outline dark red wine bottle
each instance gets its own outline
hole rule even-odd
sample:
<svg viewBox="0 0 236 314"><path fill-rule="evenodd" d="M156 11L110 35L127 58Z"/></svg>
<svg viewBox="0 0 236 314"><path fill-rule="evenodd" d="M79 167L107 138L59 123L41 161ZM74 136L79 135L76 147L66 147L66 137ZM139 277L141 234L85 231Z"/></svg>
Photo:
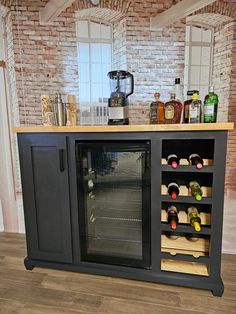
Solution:
<svg viewBox="0 0 236 314"><path fill-rule="evenodd" d="M179 187L175 182L172 182L168 185L167 189L168 187L168 193L174 201L178 196L179 194Z"/></svg>
<svg viewBox="0 0 236 314"><path fill-rule="evenodd" d="M201 169L203 166L203 161L201 157L197 154L193 153L195 154L191 154L188 159L190 164L193 165L197 166L196 167L196 168Z"/></svg>
<svg viewBox="0 0 236 314"><path fill-rule="evenodd" d="M181 160L177 157L178 156L174 154L170 154L166 159L167 159L167 163L170 165L171 165L172 168L177 168L179 165L179 160Z"/></svg>
<svg viewBox="0 0 236 314"><path fill-rule="evenodd" d="M167 220L170 225L170 226L172 230L176 230L179 219L178 218L178 211L176 207L172 205L173 206L168 207L167 212Z"/></svg>

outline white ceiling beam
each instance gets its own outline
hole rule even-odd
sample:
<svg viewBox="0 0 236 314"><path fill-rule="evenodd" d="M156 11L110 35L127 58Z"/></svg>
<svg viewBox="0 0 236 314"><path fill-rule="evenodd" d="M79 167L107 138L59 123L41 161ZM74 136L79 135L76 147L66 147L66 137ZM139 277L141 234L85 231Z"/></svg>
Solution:
<svg viewBox="0 0 236 314"><path fill-rule="evenodd" d="M49 24L53 22L57 16L59 16L62 11L67 10L65 9L72 5L72 3L76 0L49 0L45 7L40 10L39 15L39 19L41 24Z"/></svg>
<svg viewBox="0 0 236 314"><path fill-rule="evenodd" d="M173 25L173 23L185 17L206 6L216 1L217 0L183 0L171 7L165 11L150 19L150 28L154 30L156 30L161 29L170 25Z"/></svg>

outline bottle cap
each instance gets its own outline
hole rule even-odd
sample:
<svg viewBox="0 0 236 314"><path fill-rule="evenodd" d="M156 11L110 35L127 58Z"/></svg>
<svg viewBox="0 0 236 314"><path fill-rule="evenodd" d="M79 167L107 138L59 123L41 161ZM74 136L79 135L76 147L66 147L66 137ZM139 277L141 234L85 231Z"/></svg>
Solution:
<svg viewBox="0 0 236 314"><path fill-rule="evenodd" d="M199 91L197 90L189 90L188 92L187 90L187 95L190 96L191 96L195 93L199 94Z"/></svg>
<svg viewBox="0 0 236 314"><path fill-rule="evenodd" d="M180 84L180 78L175 78L175 84Z"/></svg>
<svg viewBox="0 0 236 314"><path fill-rule="evenodd" d="M200 162L196 164L196 166L199 170L200 169L203 167L202 162L201 164Z"/></svg>
<svg viewBox="0 0 236 314"><path fill-rule="evenodd" d="M170 225L172 230L175 230L177 228L177 224L175 220L171 220Z"/></svg>
<svg viewBox="0 0 236 314"><path fill-rule="evenodd" d="M196 194L195 196L196 200L201 201L202 200L202 196L200 194Z"/></svg>
<svg viewBox="0 0 236 314"><path fill-rule="evenodd" d="M171 95L170 93L171 99L175 99L176 98L176 94L175 93L171 93Z"/></svg>
<svg viewBox="0 0 236 314"><path fill-rule="evenodd" d="M201 229L200 224L199 223L195 221L193 224L194 226L195 231L199 232Z"/></svg>
<svg viewBox="0 0 236 314"><path fill-rule="evenodd" d="M198 100L199 95L197 94L199 93L193 93L193 97L192 95L193 100Z"/></svg>
<svg viewBox="0 0 236 314"><path fill-rule="evenodd" d="M158 98L159 99L160 98L160 94L161 93L158 92L154 93L154 98Z"/></svg>
<svg viewBox="0 0 236 314"><path fill-rule="evenodd" d="M209 91L210 93L214 93L214 86L210 86Z"/></svg>
<svg viewBox="0 0 236 314"><path fill-rule="evenodd" d="M171 193L171 197L174 201L177 197L177 193L176 192L173 192Z"/></svg>
<svg viewBox="0 0 236 314"><path fill-rule="evenodd" d="M178 163L175 161L174 160L171 164L172 168L174 168L174 169L178 167Z"/></svg>

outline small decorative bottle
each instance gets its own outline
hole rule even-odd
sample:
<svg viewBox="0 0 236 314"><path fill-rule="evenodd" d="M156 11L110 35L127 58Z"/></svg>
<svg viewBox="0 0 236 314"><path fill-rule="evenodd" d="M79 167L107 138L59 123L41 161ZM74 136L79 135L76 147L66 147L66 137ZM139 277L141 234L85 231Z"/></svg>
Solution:
<svg viewBox="0 0 236 314"><path fill-rule="evenodd" d="M153 124L163 124L164 122L164 103L159 100L160 96L160 93L158 92L154 94L154 98L155 100L151 103L150 108L150 123Z"/></svg>
<svg viewBox="0 0 236 314"><path fill-rule="evenodd" d="M201 123L201 100L199 100L199 96L198 93L194 93L192 97L192 101L189 107L189 123Z"/></svg>
<svg viewBox="0 0 236 314"><path fill-rule="evenodd" d="M182 104L181 102L175 99L175 93L171 93L171 100L165 103L165 107L164 105L165 111L165 123L170 124L174 124L179 123L181 122Z"/></svg>

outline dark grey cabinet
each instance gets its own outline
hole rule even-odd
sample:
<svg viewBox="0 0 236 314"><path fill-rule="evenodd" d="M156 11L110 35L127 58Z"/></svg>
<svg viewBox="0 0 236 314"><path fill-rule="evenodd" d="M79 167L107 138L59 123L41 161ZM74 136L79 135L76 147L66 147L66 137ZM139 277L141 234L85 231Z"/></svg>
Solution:
<svg viewBox="0 0 236 314"><path fill-rule="evenodd" d="M19 134L18 138L20 155L25 217L28 252L28 258L38 260L68 263L72 262L71 230L69 192L68 181L68 172L66 148L66 138L53 134L46 137L42 135L30 134Z"/></svg>

